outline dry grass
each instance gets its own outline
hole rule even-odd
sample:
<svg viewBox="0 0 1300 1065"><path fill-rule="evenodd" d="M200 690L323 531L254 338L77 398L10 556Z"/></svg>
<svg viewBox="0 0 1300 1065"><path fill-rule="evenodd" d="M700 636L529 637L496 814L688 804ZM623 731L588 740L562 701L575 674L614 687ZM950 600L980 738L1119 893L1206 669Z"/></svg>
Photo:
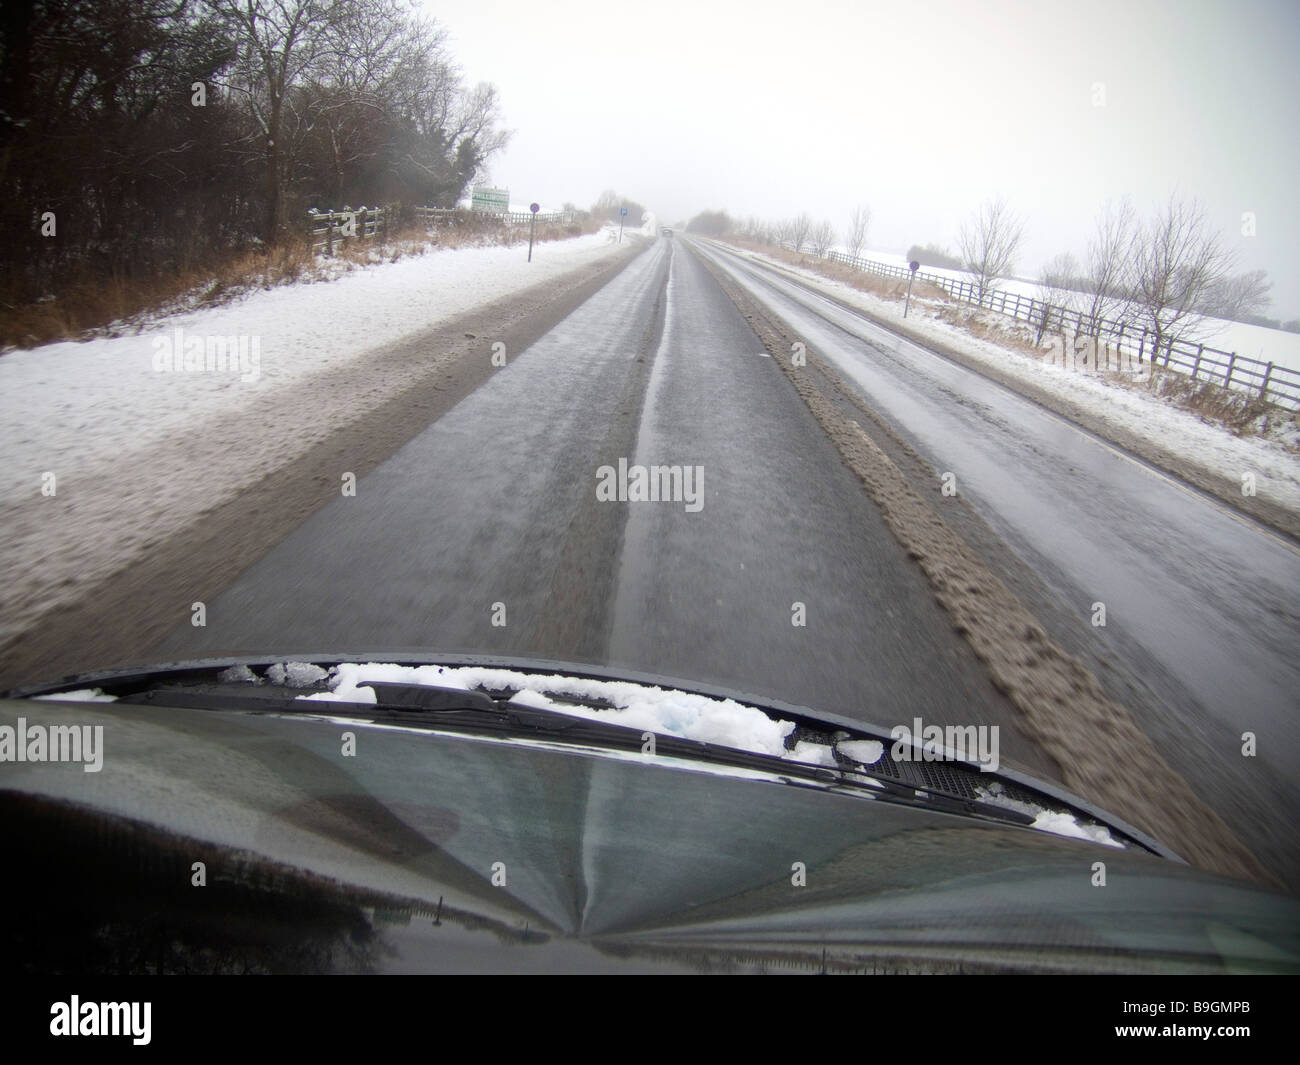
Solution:
<svg viewBox="0 0 1300 1065"><path fill-rule="evenodd" d="M1226 426L1239 436L1270 435L1271 431L1284 429L1296 423L1296 413L1262 399L1257 395L1243 390L1226 388L1216 383L1194 380L1185 374L1158 367L1151 371L1147 386L1151 391L1206 419Z"/></svg>
<svg viewBox="0 0 1300 1065"><path fill-rule="evenodd" d="M247 292L305 280L328 280L355 267L423 254L430 250L527 244L528 225L507 227L490 220L468 218L461 224L428 232L417 226L404 227L384 240L350 240L336 246L333 258L312 254L304 240L265 250L244 250L205 267L145 278L79 276L68 279L57 294L34 301L18 299L13 289L0 289L0 351L130 331L158 313L223 304ZM536 242L562 240L599 230L598 222L565 224L547 223L537 227Z"/></svg>
<svg viewBox="0 0 1300 1065"><path fill-rule="evenodd" d="M0 349L29 348L56 341L81 339L110 330L115 323L126 327L138 319L161 310L225 302L241 291L291 282L309 274L314 266L305 245L289 245L269 251L242 251L212 266L141 278L77 276L69 280L58 294L27 302L13 300L11 291L0 294Z"/></svg>

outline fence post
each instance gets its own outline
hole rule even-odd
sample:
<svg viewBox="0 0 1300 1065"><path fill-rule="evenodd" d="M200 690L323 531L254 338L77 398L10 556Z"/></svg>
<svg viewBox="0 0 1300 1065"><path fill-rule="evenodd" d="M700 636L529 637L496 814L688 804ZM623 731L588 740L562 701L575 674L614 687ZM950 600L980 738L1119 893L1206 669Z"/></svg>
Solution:
<svg viewBox="0 0 1300 1065"><path fill-rule="evenodd" d="M1261 400L1267 400L1267 390L1274 364L1270 360L1267 364L1260 391L1260 396Z"/></svg>
<svg viewBox="0 0 1300 1065"><path fill-rule="evenodd" d="M1237 355L1234 351L1233 353L1231 353L1225 376L1225 388L1230 387L1231 383L1232 373Z"/></svg>
<svg viewBox="0 0 1300 1065"><path fill-rule="evenodd" d="M1140 340L1138 359L1140 365L1143 361L1145 350L1145 345L1148 333L1147 327L1144 327L1142 336Z"/></svg>
<svg viewBox="0 0 1300 1065"><path fill-rule="evenodd" d="M1198 377L1199 367L1202 360L1204 346L1203 343L1198 345L1198 349L1193 369L1193 380L1196 381Z"/></svg>

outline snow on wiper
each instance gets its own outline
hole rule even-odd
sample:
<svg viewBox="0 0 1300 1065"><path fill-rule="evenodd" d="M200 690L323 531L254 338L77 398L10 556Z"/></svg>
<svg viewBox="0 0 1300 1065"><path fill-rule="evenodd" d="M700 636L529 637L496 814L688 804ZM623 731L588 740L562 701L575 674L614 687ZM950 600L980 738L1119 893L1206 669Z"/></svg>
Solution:
<svg viewBox="0 0 1300 1065"><path fill-rule="evenodd" d="M32 699L54 701L90 702L117 702L117 696L105 693L99 688L89 688L56 693L32 696Z"/></svg>
<svg viewBox="0 0 1300 1065"><path fill-rule="evenodd" d="M1080 839L1124 850L1124 844L1114 838L1105 826L1081 819L1074 814L1066 811L1053 810L1028 802L1010 797L999 783L994 781L986 788L979 788L980 801L990 805L1016 811L1035 818L1031 827L1065 837Z"/></svg>
<svg viewBox="0 0 1300 1065"><path fill-rule="evenodd" d="M852 738L846 733L835 733L828 744L802 739L789 743L798 725L737 701L637 683L479 667L408 666L373 663L342 663L331 672L331 691L298 697L306 700L362 702L376 701L374 685L422 683L474 692L510 693L507 705L574 717L786 760L792 763L824 767L854 774L856 783L880 790L897 786L870 774L885 754L885 744L878 740ZM1030 828L1123 849L1106 827L1086 820L1069 811L1050 808L1008 795L997 780L975 790L974 803L1019 815ZM929 797L924 790L910 789L917 798Z"/></svg>
<svg viewBox="0 0 1300 1065"><path fill-rule="evenodd" d="M831 766L835 760L815 751L809 743L787 750L787 739L797 727L794 721L776 720L757 708L731 700L629 682L600 680L555 674L534 674L504 669L477 667L411 666L377 663L341 663L330 673L331 690L298 697L306 701L378 703L374 684L418 684L508 695L508 706L567 715L683 739L801 762L798 754L817 756L807 760Z"/></svg>
<svg viewBox="0 0 1300 1065"><path fill-rule="evenodd" d="M427 716L418 727L478 732L514 743L526 734L548 744L547 736L610 756L635 754L647 732L657 738L661 756L715 766L715 771L755 772L790 783L852 790L885 800L925 805L934 810L988 818L1121 849L1127 844L1080 811L1011 778L991 779L949 751L936 768L886 753L890 741L870 737L870 725L855 733L818 718L815 712L766 710L722 695L706 695L651 683L484 666L342 662L325 669L311 662L281 660L253 669L241 662L203 676L192 672L174 681L119 690L116 696L91 687L28 697L63 700L111 701L181 707L282 712L292 707L319 706L328 718L327 706L373 706L386 717L382 727L409 727L388 716L405 712Z"/></svg>

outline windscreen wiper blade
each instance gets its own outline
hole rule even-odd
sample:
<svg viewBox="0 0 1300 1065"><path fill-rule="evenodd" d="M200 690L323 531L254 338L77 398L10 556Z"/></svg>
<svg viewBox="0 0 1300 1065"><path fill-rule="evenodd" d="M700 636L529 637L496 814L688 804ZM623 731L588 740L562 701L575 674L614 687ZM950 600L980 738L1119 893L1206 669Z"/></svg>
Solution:
<svg viewBox="0 0 1300 1065"><path fill-rule="evenodd" d="M495 697L484 692L422 684L373 681L364 686L375 691L375 702L304 699L312 691L282 686L217 683L162 686L121 696L119 702L193 709L362 716L387 723L474 735L556 740L572 746L640 753L644 744L643 729L547 709L525 707L511 701L512 694ZM1033 819L1017 811L931 790L923 790L862 768L831 767L679 737L656 734L656 754L691 761L776 775L794 786L809 786L965 816L977 816L1027 826Z"/></svg>

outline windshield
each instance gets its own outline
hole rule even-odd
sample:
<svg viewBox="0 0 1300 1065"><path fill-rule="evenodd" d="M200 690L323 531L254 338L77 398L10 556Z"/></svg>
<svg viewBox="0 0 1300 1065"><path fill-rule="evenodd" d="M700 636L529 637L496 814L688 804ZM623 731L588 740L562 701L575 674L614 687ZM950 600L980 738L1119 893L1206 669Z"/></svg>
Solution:
<svg viewBox="0 0 1300 1065"><path fill-rule="evenodd" d="M645 733L840 771L856 762L835 744L893 740L925 760L978 765L1087 811L1065 815L1030 797L1016 829L1056 816L1104 862L1108 832L1160 857L1131 867L1154 894L1161 860L1282 896L1300 895L1300 283L1295 116L1300 20L1288 4L926 4L688 5L615 18L603 5L192 0L89 5L71 0L22 6L3 30L0 289L0 690L164 662L255 663L249 687L301 682L301 696L384 705L382 685L431 683L421 664L618 679L714 698L652 711L632 688L551 687L527 706L564 713L583 698ZM760 742L729 716L731 698L773 710ZM501 689L451 673L432 680L494 699ZM789 708L840 721L817 731ZM112 696L144 704L148 684Z"/></svg>

